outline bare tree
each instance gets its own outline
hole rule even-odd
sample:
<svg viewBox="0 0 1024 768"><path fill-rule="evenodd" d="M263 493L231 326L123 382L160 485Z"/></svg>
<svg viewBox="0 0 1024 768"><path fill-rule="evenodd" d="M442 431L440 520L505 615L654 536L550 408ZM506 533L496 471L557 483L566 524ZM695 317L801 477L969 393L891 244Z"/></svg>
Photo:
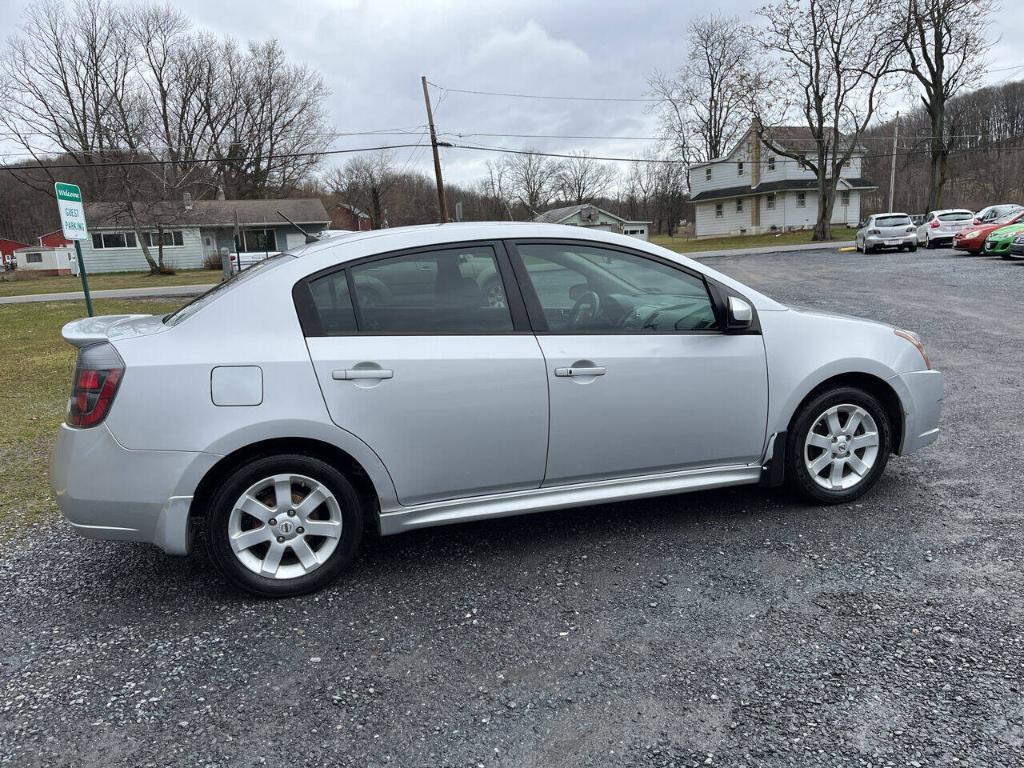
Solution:
<svg viewBox="0 0 1024 768"><path fill-rule="evenodd" d="M673 76L655 72L648 80L652 92L662 99L659 109L664 134L680 157L688 162L701 162L722 156L730 145L738 139L749 121L748 99L749 77L748 66L753 54L749 32L737 17L713 14L692 20L687 33L688 53L686 62Z"/></svg>
<svg viewBox="0 0 1024 768"><path fill-rule="evenodd" d="M773 152L793 160L814 173L817 181L817 218L812 239L831 240L831 219L842 168L849 162L878 107L883 84L892 75L899 44L879 39L878 32L885 25L889 6L882 0L782 0L758 10L766 24L753 32L767 58L760 69L776 68L780 75L772 84L756 83L752 100L761 127L760 137ZM808 147L785 144L773 134L772 127L794 111L801 116L809 135Z"/></svg>
<svg viewBox="0 0 1024 768"><path fill-rule="evenodd" d="M988 29L987 18L993 7L991 0L906 0L905 8L898 19L899 27L896 32L902 42L904 71L924 89L921 99L930 119L930 163L928 207L931 211L942 207L943 188L947 179L947 163L950 151L950 141L947 123L947 102L967 85L978 80L984 72L982 64L993 42Z"/></svg>
<svg viewBox="0 0 1024 768"><path fill-rule="evenodd" d="M561 161L555 171L555 181L559 194L567 203L580 204L592 202L595 198L603 196L615 182L616 170L609 164L596 160L585 152L572 152L570 157Z"/></svg>
<svg viewBox="0 0 1024 768"><path fill-rule="evenodd" d="M506 158L507 174L512 192L527 209L528 213L533 216L550 203L555 191L555 164L548 158L538 154L531 154L535 150L527 149L523 154L511 154Z"/></svg>
<svg viewBox="0 0 1024 768"><path fill-rule="evenodd" d="M327 182L332 191L343 196L347 203L362 208L370 215L373 228L381 228L387 225L385 221L388 195L397 180L395 171L393 154L389 152L378 152L351 158L343 167L334 169L328 174Z"/></svg>
<svg viewBox="0 0 1024 768"><path fill-rule="evenodd" d="M484 201L484 214L486 219L492 220L513 219L512 206L512 196L509 187L507 163L488 160L486 164L487 176L479 182L478 190Z"/></svg>

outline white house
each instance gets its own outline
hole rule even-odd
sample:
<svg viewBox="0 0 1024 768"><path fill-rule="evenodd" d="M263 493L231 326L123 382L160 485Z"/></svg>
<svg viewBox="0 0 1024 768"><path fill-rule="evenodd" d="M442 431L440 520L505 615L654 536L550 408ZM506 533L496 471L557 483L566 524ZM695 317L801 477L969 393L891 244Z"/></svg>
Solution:
<svg viewBox="0 0 1024 768"><path fill-rule="evenodd" d="M590 204L576 205L552 209L535 216L534 222L563 224L615 232L635 237L644 241L648 240L650 222L638 221L630 221Z"/></svg>
<svg viewBox="0 0 1024 768"><path fill-rule="evenodd" d="M813 157L816 144L808 128L799 126L779 126L758 131L755 123L744 135L733 149L723 157L689 167L690 200L694 204L695 234L699 237L757 233L812 228L817 220L816 176L796 160L779 155L764 142L762 134L776 147ZM855 227L860 219L861 192L876 189L874 184L860 176L864 149L858 146L841 172L832 219L833 224Z"/></svg>

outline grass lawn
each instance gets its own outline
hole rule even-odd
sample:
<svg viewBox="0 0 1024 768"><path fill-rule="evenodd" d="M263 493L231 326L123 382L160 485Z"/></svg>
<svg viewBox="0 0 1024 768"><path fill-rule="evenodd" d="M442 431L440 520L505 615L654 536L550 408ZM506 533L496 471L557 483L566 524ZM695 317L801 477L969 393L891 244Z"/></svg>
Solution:
<svg viewBox="0 0 1024 768"><path fill-rule="evenodd" d="M57 427L64 417L75 358L75 349L60 338L60 329L66 322L86 315L81 302L47 302L0 306L0 541L6 538L21 525L38 523L57 512L48 484L49 455ZM96 314L141 313L163 314L180 306L183 301L99 300L95 303Z"/></svg>
<svg viewBox="0 0 1024 768"><path fill-rule="evenodd" d="M90 290L206 284L217 283L221 277L221 271L198 270L180 270L174 275L153 276L143 272L101 273L89 276ZM77 291L81 291L81 280L76 276L57 276L0 281L0 297L8 296Z"/></svg>
<svg viewBox="0 0 1024 768"><path fill-rule="evenodd" d="M650 241L680 253L764 247L778 245L811 244L812 232L808 230L776 234L768 233L756 235L740 235L698 239L691 237L680 236L670 237L662 235L652 235ZM833 239L841 241L853 241L856 230L843 227L834 227L832 231Z"/></svg>

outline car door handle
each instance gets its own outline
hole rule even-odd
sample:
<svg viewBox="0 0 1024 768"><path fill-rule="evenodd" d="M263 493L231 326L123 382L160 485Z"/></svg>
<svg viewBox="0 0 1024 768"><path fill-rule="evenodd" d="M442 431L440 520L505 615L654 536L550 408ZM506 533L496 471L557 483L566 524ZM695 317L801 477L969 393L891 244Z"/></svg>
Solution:
<svg viewBox="0 0 1024 768"><path fill-rule="evenodd" d="M335 380L376 380L389 379L393 378L393 371L389 369L361 369L357 368L355 369L337 369L332 372L332 378Z"/></svg>
<svg viewBox="0 0 1024 768"><path fill-rule="evenodd" d="M606 368L598 366L591 366L589 367L559 367L555 369L555 377L561 377L601 376L606 374Z"/></svg>

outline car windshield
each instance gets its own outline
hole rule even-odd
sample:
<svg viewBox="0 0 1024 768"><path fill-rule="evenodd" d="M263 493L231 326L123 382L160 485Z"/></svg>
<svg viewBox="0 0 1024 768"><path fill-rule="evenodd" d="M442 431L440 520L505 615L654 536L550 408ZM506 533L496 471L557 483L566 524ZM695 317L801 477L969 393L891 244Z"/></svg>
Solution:
<svg viewBox="0 0 1024 768"><path fill-rule="evenodd" d="M163 318L164 324L172 326L177 324L190 317L220 295L237 287L255 276L275 267L288 260L296 257L286 253L282 253L262 260L242 270L227 280L220 283L174 312L167 315Z"/></svg>
<svg viewBox="0 0 1024 768"><path fill-rule="evenodd" d="M909 225L911 224L910 216L905 215L892 215L888 216L880 216L875 219L875 226L884 227L891 227Z"/></svg>
<svg viewBox="0 0 1024 768"><path fill-rule="evenodd" d="M973 214L966 211L959 211L955 212L952 212L940 214L938 217L941 221L946 222L966 221L973 219Z"/></svg>
<svg viewBox="0 0 1024 768"><path fill-rule="evenodd" d="M1014 211L995 220L993 223L998 224L1008 224L1013 223L1017 219L1021 212L1019 211Z"/></svg>

